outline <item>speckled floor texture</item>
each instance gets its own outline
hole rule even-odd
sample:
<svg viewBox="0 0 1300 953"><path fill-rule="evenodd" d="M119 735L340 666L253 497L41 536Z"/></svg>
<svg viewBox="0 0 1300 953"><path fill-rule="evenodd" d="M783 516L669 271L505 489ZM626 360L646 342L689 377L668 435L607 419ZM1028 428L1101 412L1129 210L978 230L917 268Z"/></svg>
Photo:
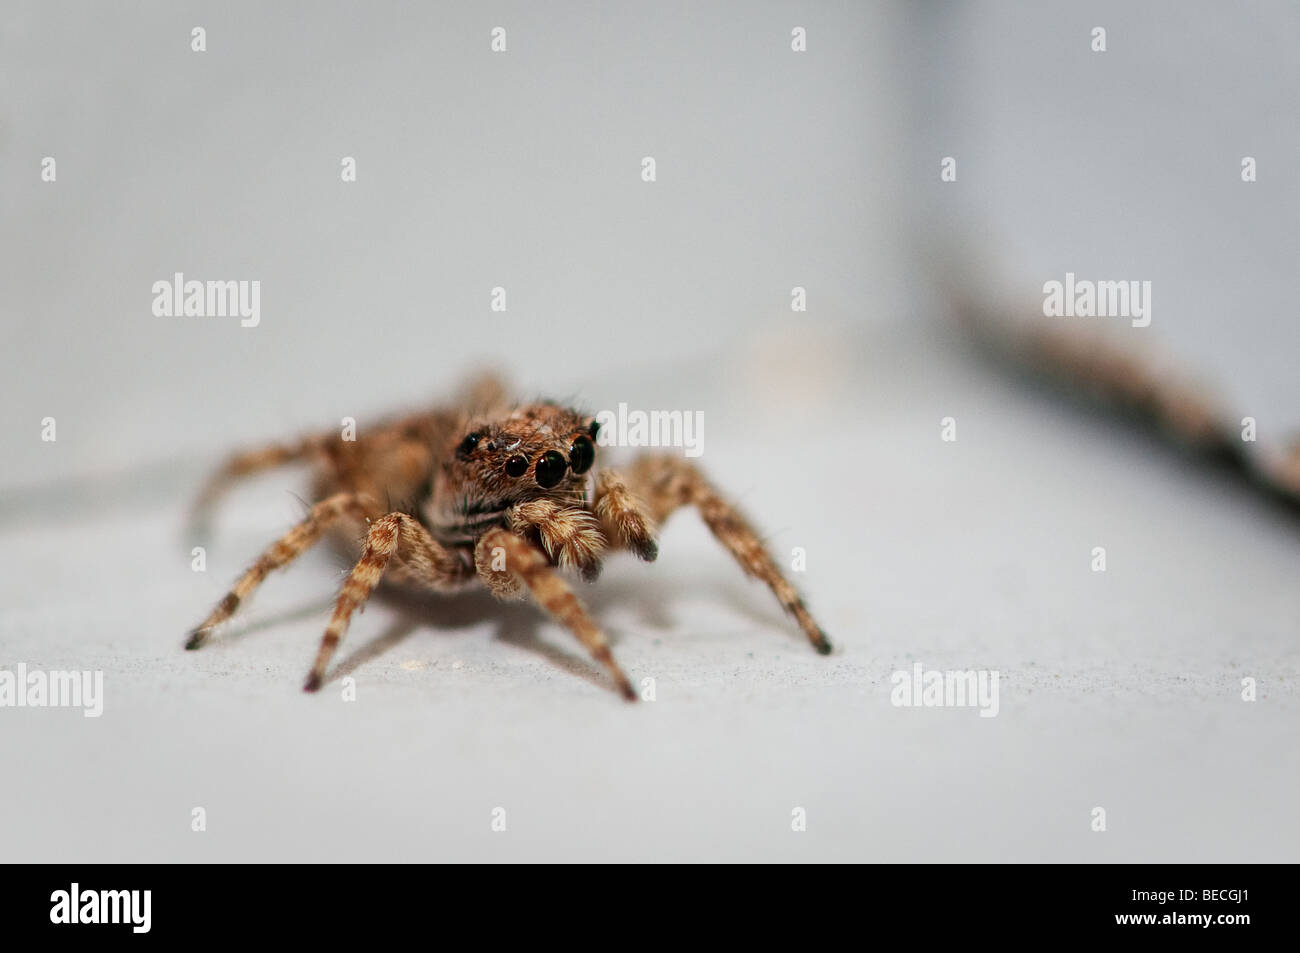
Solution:
<svg viewBox="0 0 1300 953"><path fill-rule="evenodd" d="M182 638L259 548L298 517L301 482L289 470L243 487L219 514L204 573L194 573L180 518L200 466L144 467L137 480L106 480L108 498L91 512L66 495L30 494L24 513L6 512L0 622L7 663L105 672L104 712L97 720L66 709L0 711L8 778L0 794L11 860L1185 860L1288 860L1296 850L1297 593L1293 582L1300 532L1252 494L1119 424L1036 399L952 350L930 349L924 374L907 371L907 337L877 340L821 383L865 412L794 402L755 419L744 412L763 399L727 375L687 395L711 415L705 464L763 526L778 554L804 547L808 570L796 577L837 648L830 658L814 655L763 588L744 579L688 510L667 523L657 564L612 558L600 582L581 589L636 684L653 678L654 700L625 705L570 637L526 604L500 605L485 596L380 599L353 623L327 687L316 697L300 692L343 567L338 556L318 551L264 585L243 623L197 654L181 651ZM971 709L893 706L890 676L919 662L927 669L997 670L1001 697L996 718ZM949 406L960 405L957 442L941 442L937 423ZM789 456L807 444L836 448L820 466ZM1093 546L1107 547L1107 571L1091 570ZM1257 678L1257 701L1241 700L1244 677ZM192 809L206 811L206 831L191 831ZM1095 807L1105 809L1106 831L1093 831Z"/></svg>

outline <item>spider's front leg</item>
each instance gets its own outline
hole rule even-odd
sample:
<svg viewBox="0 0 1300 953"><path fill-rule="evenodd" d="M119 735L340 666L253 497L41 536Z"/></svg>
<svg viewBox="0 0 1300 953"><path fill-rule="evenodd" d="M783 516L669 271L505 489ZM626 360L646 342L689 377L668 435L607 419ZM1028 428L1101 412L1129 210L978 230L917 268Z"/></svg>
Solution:
<svg viewBox="0 0 1300 953"><path fill-rule="evenodd" d="M526 538L534 532L547 555L561 567L577 569L588 583L596 580L601 570L601 558L607 544L599 522L589 511L575 506L565 506L551 499L542 498L519 503L510 508L506 518L509 529Z"/></svg>
<svg viewBox="0 0 1300 953"><path fill-rule="evenodd" d="M614 470L601 470L596 479L595 511L607 536L645 561L654 561L657 557L656 522L646 503L629 489L624 478Z"/></svg>
<svg viewBox="0 0 1300 953"><path fill-rule="evenodd" d="M647 503L651 519L660 522L682 505L693 504L712 533L734 557L746 573L766 583L786 610L796 619L815 649L822 654L831 653L831 644L814 620L793 585L788 581L764 546L758 533L737 509L720 495L698 468L686 459L661 453L639 457L627 473L627 483L633 493Z"/></svg>
<svg viewBox="0 0 1300 953"><path fill-rule="evenodd" d="M405 579L436 589L451 589L464 580L469 572L468 566L453 553L442 547L416 519L404 513L392 512L376 520L371 524L361 556L340 591L333 614L324 635L313 667L304 686L304 691L315 692L321 687L329 662L347 630L352 614L364 606L393 560Z"/></svg>
<svg viewBox="0 0 1300 953"><path fill-rule="evenodd" d="M475 561L480 576L490 591L503 598L516 594L521 584L526 587L540 607L560 623L569 628L595 659L609 670L626 701L634 701L638 698L631 684L614 659L605 635L590 617L586 609L566 582L551 566L545 554L527 539L507 529L494 529L483 535L475 545Z"/></svg>

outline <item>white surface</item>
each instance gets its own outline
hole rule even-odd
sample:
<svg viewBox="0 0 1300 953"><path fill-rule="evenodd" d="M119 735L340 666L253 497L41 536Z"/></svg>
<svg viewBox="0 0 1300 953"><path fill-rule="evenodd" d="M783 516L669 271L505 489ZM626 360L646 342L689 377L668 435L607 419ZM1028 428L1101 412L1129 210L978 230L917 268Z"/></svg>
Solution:
<svg viewBox="0 0 1300 953"><path fill-rule="evenodd" d="M618 560L586 595L633 679L656 678L657 702L623 704L569 638L529 609L470 598L418 607L375 604L356 621L341 653L341 670L357 679L357 701L343 702L337 677L315 698L300 692L340 568L321 554L268 582L251 615L265 621L308 605L313 610L185 654L180 640L257 548L293 519L298 505L271 479L232 500L204 574L194 574L178 532L182 500L173 492L73 520L8 528L3 548L46 570L3 576L5 654L45 667L103 668L107 699L101 719L61 710L4 711L6 763L22 765L5 784L0 811L22 819L5 840L10 859L434 859L1285 860L1295 858L1297 599L1293 576L1300 535L1247 493L1191 472L1120 428L1045 409L938 349L917 374L915 340L848 341L862 359L857 372L824 379L837 399L816 413L796 405L732 436L719 409L706 459L719 482L735 490L782 551L805 545L810 569L800 581L838 649L829 659L814 655L760 587L747 583L687 513L668 524L657 565ZM989 668L1001 671L1001 713L891 707L888 676L918 660L933 668ZM939 442L937 419L960 406L958 443ZM1109 572L1090 572L1090 548L1108 546ZM1259 678L1259 701L1240 701L1240 677ZM1108 832L1088 830L1093 806L1107 808ZM207 809L208 831L189 832L191 807ZM508 831L490 832L491 809L507 808ZM808 810L808 832L789 830L794 806ZM829 449L824 460L798 454L808 444Z"/></svg>

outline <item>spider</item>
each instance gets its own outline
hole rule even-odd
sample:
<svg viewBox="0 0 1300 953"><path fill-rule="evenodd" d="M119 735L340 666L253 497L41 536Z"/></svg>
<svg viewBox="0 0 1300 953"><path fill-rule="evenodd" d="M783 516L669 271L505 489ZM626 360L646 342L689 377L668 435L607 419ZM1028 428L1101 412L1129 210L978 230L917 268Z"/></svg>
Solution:
<svg viewBox="0 0 1300 953"><path fill-rule="evenodd" d="M552 402L515 405L498 378L484 374L465 385L453 405L389 420L350 441L333 431L233 455L207 483L194 509L195 525L201 525L216 499L239 477L294 462L317 462L310 514L266 550L248 569L202 623L191 631L185 648L196 649L246 601L272 570L283 568L329 532L360 555L340 591L304 689L317 692L351 618L383 581L445 593L480 585L500 599L531 598L560 624L568 628L613 678L623 697L634 702L637 693L611 654L609 643L561 572L574 571L590 583L598 577L606 549L622 547L648 563L657 557L656 527L677 508L693 503L712 533L750 575L766 583L820 654L830 653L831 644L748 522L686 458L663 453L641 455L624 474L596 466L598 426L592 416Z"/></svg>

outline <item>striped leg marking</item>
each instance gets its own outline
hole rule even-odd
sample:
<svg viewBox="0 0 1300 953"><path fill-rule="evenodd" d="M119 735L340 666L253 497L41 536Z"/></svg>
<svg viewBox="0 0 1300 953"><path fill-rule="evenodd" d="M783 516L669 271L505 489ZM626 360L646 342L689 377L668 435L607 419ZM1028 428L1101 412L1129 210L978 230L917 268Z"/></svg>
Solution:
<svg viewBox="0 0 1300 953"><path fill-rule="evenodd" d="M192 650L200 647L216 627L230 618L238 608L257 588L273 570L283 568L317 542L327 528L348 513L360 517L366 515L366 506L355 494L343 493L330 497L315 505L307 517L265 551L241 577L205 620L190 633L185 647Z"/></svg>
<svg viewBox="0 0 1300 953"><path fill-rule="evenodd" d="M632 490L649 505L653 519L660 523L676 509L684 505L694 505L712 533L732 555L747 574L766 583L786 611L795 618L815 649L822 654L830 654L832 647L827 637L813 619L794 586L788 581L764 546L758 533L739 511L722 497L693 464L683 458L664 455L647 455L636 460L626 476Z"/></svg>
<svg viewBox="0 0 1300 953"><path fill-rule="evenodd" d="M477 543L475 554L478 571L493 592L509 588L493 582L492 577L506 574L515 578L527 588L539 606L557 621L570 629L595 659L610 672L624 698L629 701L637 701L637 695L628 679L614 659L605 635L590 617L585 608L564 579L551 567L544 553L520 536L505 529L488 531ZM504 556L504 569L496 565L498 555Z"/></svg>
<svg viewBox="0 0 1300 953"><path fill-rule="evenodd" d="M333 614L323 636L315 662L304 686L305 691L314 692L321 688L329 662L348 628L352 614L362 608L377 586L394 555L408 568L417 569L424 580L436 585L440 581L451 581L463 574L464 565L435 541L418 521L404 513L392 512L374 521L369 530L362 554L340 591Z"/></svg>

